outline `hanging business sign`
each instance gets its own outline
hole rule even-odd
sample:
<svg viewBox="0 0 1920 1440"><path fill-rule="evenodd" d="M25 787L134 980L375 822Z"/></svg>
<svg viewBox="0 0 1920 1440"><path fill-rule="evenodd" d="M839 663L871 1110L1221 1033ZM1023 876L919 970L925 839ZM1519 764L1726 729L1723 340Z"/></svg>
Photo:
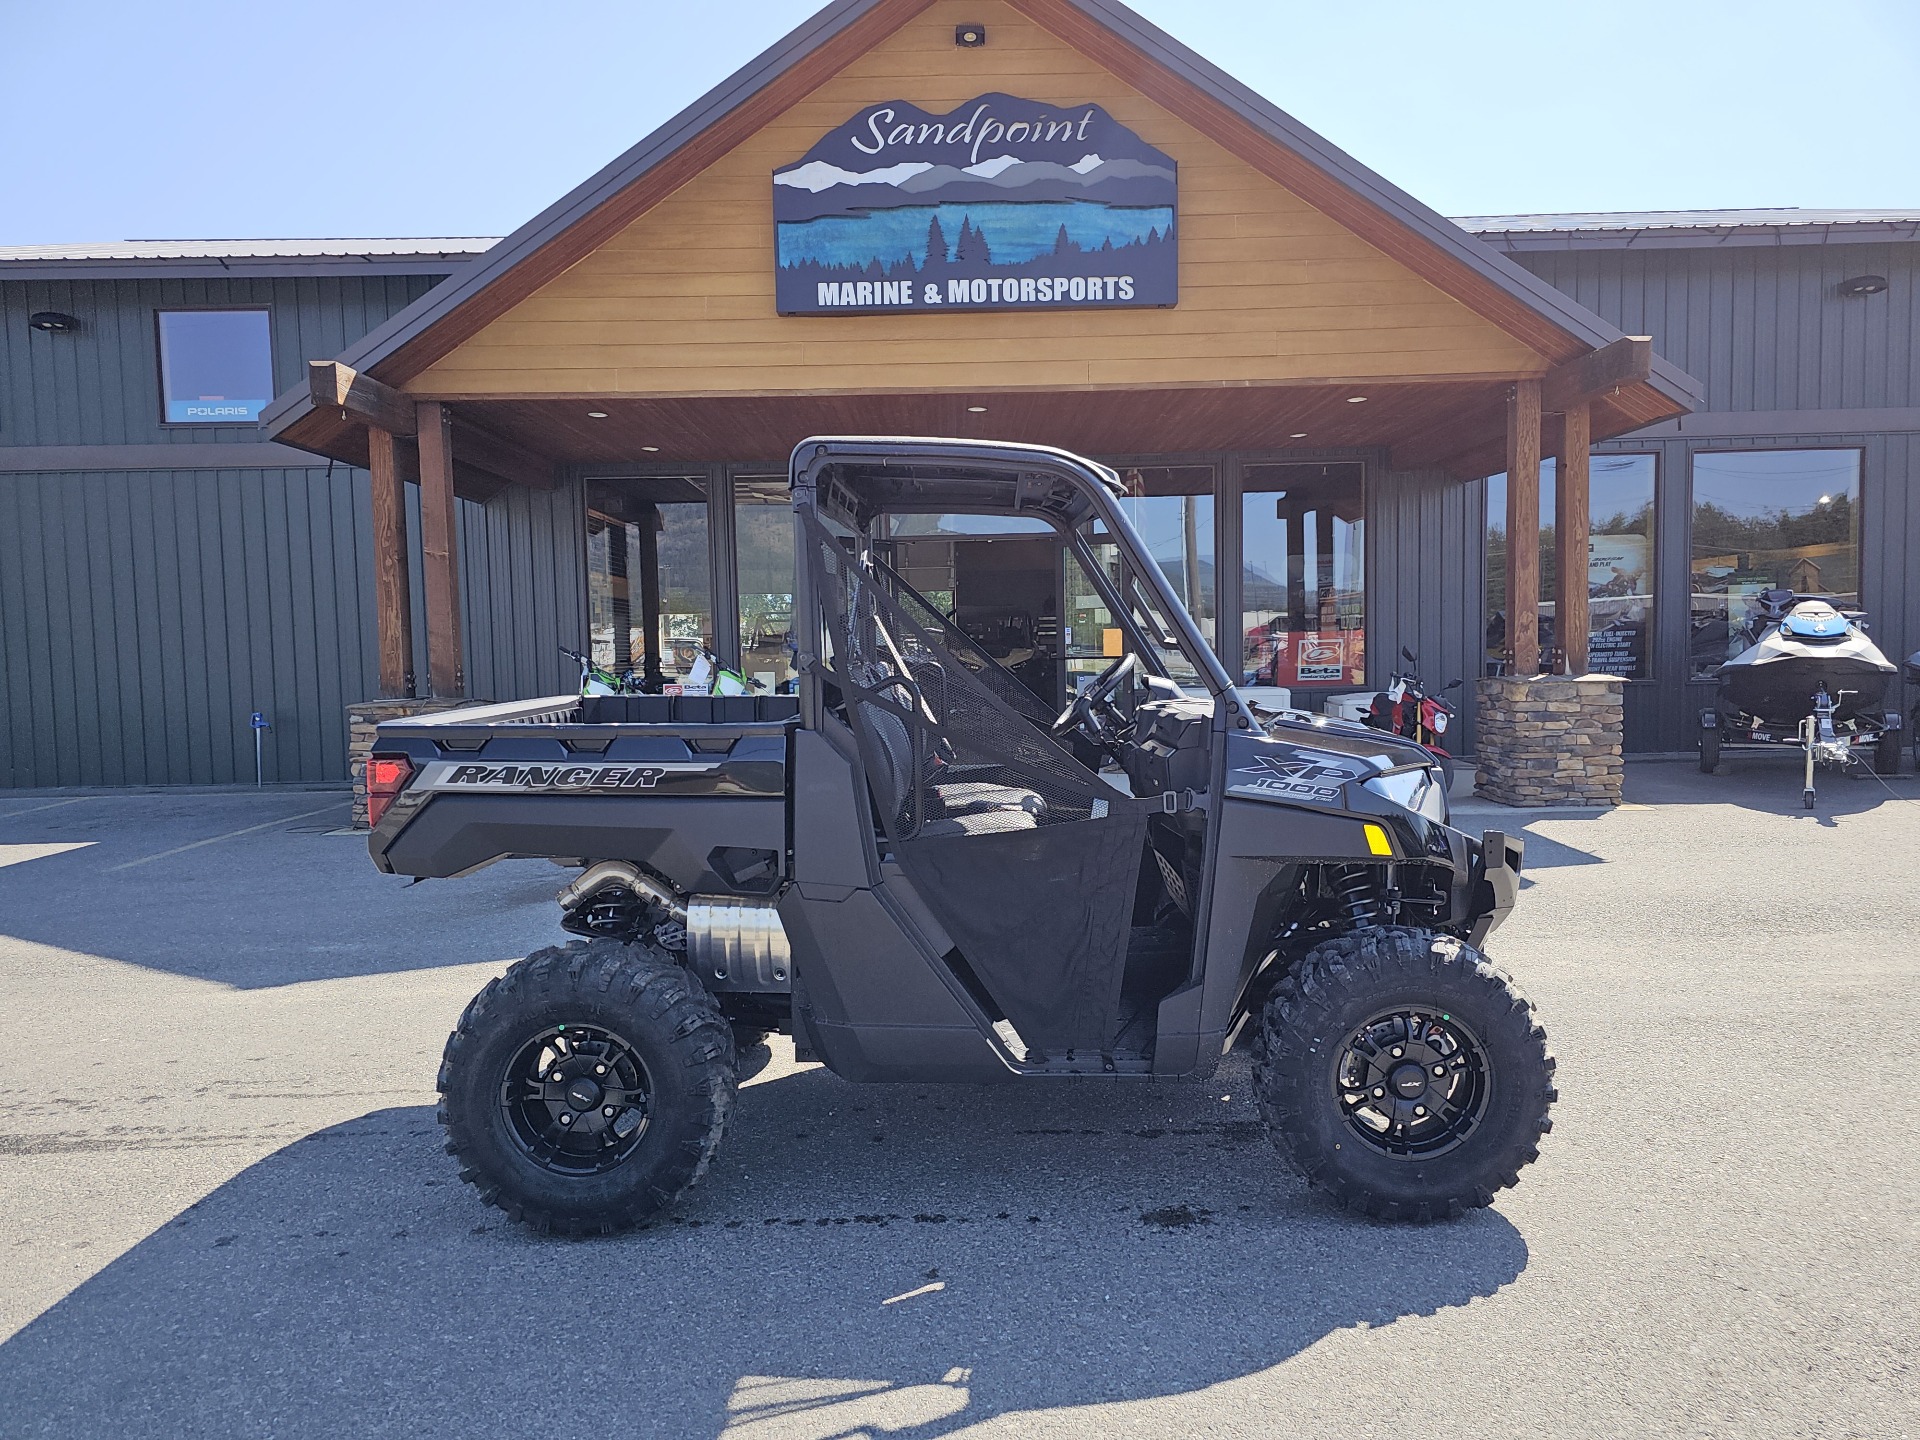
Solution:
<svg viewBox="0 0 1920 1440"><path fill-rule="evenodd" d="M1176 162L1093 105L1060 108L993 92L937 116L900 100L869 107L821 139L801 160L773 172L777 310L792 315L1018 309L1168 307L1177 302Z"/></svg>

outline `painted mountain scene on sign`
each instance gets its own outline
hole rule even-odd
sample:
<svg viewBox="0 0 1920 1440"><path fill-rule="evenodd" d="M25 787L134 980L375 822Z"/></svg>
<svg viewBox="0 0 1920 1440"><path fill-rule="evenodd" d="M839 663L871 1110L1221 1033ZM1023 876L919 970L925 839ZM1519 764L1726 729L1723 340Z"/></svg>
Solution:
<svg viewBox="0 0 1920 1440"><path fill-rule="evenodd" d="M1174 304L1177 298L1176 163L1095 106L1061 108L989 93L940 116L899 101L867 108L773 176L778 308L788 314L972 308L1034 308Z"/></svg>

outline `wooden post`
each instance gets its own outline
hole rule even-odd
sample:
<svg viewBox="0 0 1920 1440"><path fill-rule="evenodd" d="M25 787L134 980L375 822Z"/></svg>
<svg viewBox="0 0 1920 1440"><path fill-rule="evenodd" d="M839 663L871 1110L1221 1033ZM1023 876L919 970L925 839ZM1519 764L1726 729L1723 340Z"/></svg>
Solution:
<svg viewBox="0 0 1920 1440"><path fill-rule="evenodd" d="M439 402L417 403L422 542L430 685L434 697L459 697L465 692L462 654L457 543L450 412Z"/></svg>
<svg viewBox="0 0 1920 1440"><path fill-rule="evenodd" d="M374 550L374 595L380 690L382 698L405 698L414 696L414 673L404 490L398 471L395 436L382 428L368 427Z"/></svg>
<svg viewBox="0 0 1920 1440"><path fill-rule="evenodd" d="M1539 514L1539 475L1541 455L1541 384L1538 379L1517 381L1509 398L1507 422L1507 628L1513 675L1530 678L1540 672L1538 637L1540 519Z"/></svg>
<svg viewBox="0 0 1920 1440"><path fill-rule="evenodd" d="M1557 629L1568 675L1585 675L1589 668L1589 457L1591 426L1588 402L1570 403L1564 414L1563 438L1556 473Z"/></svg>

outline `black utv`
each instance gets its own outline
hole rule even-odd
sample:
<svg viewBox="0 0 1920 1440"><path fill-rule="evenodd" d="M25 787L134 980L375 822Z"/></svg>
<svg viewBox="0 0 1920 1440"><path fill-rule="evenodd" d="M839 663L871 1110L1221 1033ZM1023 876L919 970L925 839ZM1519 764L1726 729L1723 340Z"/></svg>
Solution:
<svg viewBox="0 0 1920 1440"><path fill-rule="evenodd" d="M438 1081L449 1148L484 1198L534 1227L578 1234L633 1226L668 1206L706 1170L734 1105L738 1051L774 1030L791 1035L795 1054L856 1082L1205 1078L1238 1040L1251 1043L1260 1111L1279 1150L1312 1185L1375 1217L1428 1220L1486 1204L1535 1157L1555 1096L1553 1062L1530 1005L1482 951L1516 895L1522 846L1496 831L1476 839L1453 828L1433 755L1391 734L1323 719L1257 721L1126 517L1113 471L1049 448L943 440L820 438L792 457L797 695L559 697L385 723L369 768L373 860L386 873L451 877L505 857L553 857L582 867L558 897L575 942L520 960L473 998L448 1041ZM1076 605L1055 607L1051 696L1012 672L889 561L935 517L992 517L1044 542L1051 572Z"/></svg>

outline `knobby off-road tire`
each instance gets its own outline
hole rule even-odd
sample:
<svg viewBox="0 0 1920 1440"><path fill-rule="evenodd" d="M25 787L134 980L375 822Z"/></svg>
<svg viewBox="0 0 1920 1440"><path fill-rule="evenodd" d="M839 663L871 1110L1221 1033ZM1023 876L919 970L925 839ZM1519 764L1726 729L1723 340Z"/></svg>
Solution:
<svg viewBox="0 0 1920 1440"><path fill-rule="evenodd" d="M1702 773L1714 774L1720 762L1721 744L1721 732L1716 728L1702 727L1699 739L1699 767Z"/></svg>
<svg viewBox="0 0 1920 1440"><path fill-rule="evenodd" d="M448 1040L438 1078L446 1146L483 1200L537 1230L570 1235L605 1234L632 1227L667 1208L704 1173L721 1139L736 1093L736 1061L732 1033L708 993L664 951L595 939L539 951L510 967L472 999ZM581 1080L607 1089L578 1111L566 1098ZM543 1142L539 1133L547 1115L565 1114L578 1125ZM598 1128L602 1144L586 1144L588 1128ZM564 1077L547 1083L528 1078L541 1073ZM579 1146L577 1156L554 1146Z"/></svg>
<svg viewBox="0 0 1920 1440"><path fill-rule="evenodd" d="M1268 998L1255 1044L1254 1081L1263 1119L1276 1146L1308 1182L1345 1206L1388 1220L1433 1220L1489 1205L1538 1154L1539 1138L1551 1129L1555 1065L1530 1003L1484 955L1458 940L1411 928L1381 926L1322 944L1307 954ZM1392 1028L1363 1031L1377 1017L1398 1013L1429 1017L1438 1024L1422 1034L1465 1036L1479 1053L1482 1076L1477 1117L1425 1153L1395 1154L1383 1140L1363 1135L1361 1118L1340 1084L1350 1085L1356 1034L1387 1035ZM1441 1038L1435 1050L1419 1043L1407 1049L1444 1068L1454 1065ZM1409 1064L1388 1042L1377 1052L1387 1069ZM1407 1116L1413 1133L1436 1120L1412 1121L1414 1095L1396 1113ZM1457 1052L1464 1074L1468 1051Z"/></svg>

